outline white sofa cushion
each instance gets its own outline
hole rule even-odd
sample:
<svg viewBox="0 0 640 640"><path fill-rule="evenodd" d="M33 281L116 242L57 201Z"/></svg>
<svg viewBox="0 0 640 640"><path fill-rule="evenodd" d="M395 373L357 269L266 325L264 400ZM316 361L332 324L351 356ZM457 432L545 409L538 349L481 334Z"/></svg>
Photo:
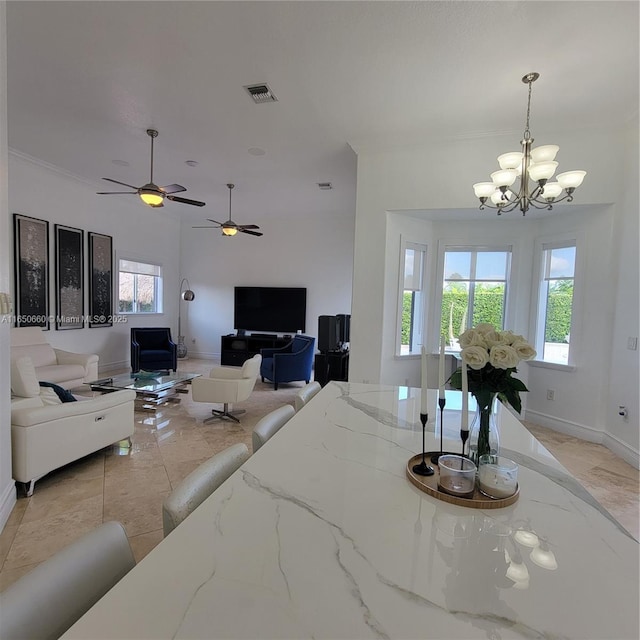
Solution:
<svg viewBox="0 0 640 640"><path fill-rule="evenodd" d="M11 361L11 390L14 395L24 398L36 397L40 395L40 388L38 379L33 362L30 357L17 357Z"/></svg>
<svg viewBox="0 0 640 640"><path fill-rule="evenodd" d="M37 367L37 379L46 382L50 382L58 384L71 382L75 386L81 385L85 375L85 370L83 366L76 364L69 364L65 365L56 365ZM66 386L64 384L60 386Z"/></svg>

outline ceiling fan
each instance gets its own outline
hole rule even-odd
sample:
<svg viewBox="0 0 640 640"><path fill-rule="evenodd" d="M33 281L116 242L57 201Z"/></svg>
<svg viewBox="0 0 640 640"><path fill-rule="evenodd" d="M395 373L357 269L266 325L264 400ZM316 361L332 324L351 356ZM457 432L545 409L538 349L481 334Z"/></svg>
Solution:
<svg viewBox="0 0 640 640"><path fill-rule="evenodd" d="M215 223L218 227L204 226L197 226L192 228L221 228L222 234L229 237L237 234L238 232L256 236L261 236L264 234L253 229L259 229L260 227L254 224L244 225L237 225L231 218L231 192L235 185L231 183L227 183L227 187L229 190L229 219L224 223L210 219L206 219L211 222Z"/></svg>
<svg viewBox="0 0 640 640"><path fill-rule="evenodd" d="M162 207L164 198L172 201L201 207L205 205L205 202L185 198L173 195L173 194L186 191L186 188L178 184L172 184L164 186L157 186L153 181L153 148L154 140L158 135L158 131L153 129L147 129L146 133L151 139L151 162L150 181L145 185L138 187L109 178L101 178L104 180L127 187L135 191L119 192L98 192L97 195L126 194L130 194L139 195L143 202L148 205L155 208Z"/></svg>

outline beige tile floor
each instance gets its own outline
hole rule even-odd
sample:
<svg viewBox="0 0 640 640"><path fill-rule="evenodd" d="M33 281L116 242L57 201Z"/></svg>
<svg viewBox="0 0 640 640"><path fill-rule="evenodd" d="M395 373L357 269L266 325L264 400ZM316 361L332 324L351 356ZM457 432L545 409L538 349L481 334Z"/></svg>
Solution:
<svg viewBox="0 0 640 640"><path fill-rule="evenodd" d="M164 498L189 472L212 455L237 442L245 442L251 450L251 430L259 418L285 403L293 403L295 394L304 383L282 384L276 393L271 386L258 381L250 400L236 407L246 409L240 425L217 421L203 425L203 420L210 415L211 405L192 402L190 394L184 395L180 404L166 407L154 414L137 413L131 450L114 445L54 472L37 481L33 497L19 499L0 537L0 590L78 537L104 521L115 519L124 524L137 562L162 540L161 504ZM638 472L601 445L585 442L527 423L531 431L622 525L638 539ZM209 372L211 361L180 360L179 368L184 371Z"/></svg>

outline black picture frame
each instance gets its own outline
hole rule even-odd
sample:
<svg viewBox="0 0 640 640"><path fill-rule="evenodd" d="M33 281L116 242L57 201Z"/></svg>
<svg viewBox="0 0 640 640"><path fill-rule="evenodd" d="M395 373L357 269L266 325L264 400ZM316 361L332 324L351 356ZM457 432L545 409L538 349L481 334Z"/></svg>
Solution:
<svg viewBox="0 0 640 640"><path fill-rule="evenodd" d="M55 245L55 277L56 311L55 330L83 329L84 325L84 230L55 223L54 227Z"/></svg>
<svg viewBox="0 0 640 640"><path fill-rule="evenodd" d="M49 330L49 221L14 213L13 217L14 227L14 275L15 297L15 327L39 326L44 330Z"/></svg>
<svg viewBox="0 0 640 640"><path fill-rule="evenodd" d="M107 327L112 326L113 310L113 245L111 236L92 232L87 233L88 240L89 270L88 274L89 282L89 328Z"/></svg>

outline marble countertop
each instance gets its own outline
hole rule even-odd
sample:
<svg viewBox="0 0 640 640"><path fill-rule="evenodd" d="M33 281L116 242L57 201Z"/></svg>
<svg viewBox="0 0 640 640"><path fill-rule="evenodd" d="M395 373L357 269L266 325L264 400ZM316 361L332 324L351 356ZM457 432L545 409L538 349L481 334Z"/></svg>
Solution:
<svg viewBox="0 0 640 640"><path fill-rule="evenodd" d="M638 544L506 409L500 409L501 452L519 463L520 498L512 507L482 511L454 505L435 499L411 485L405 474L407 460L421 450L422 430L419 421L420 389L333 381L65 634L64 638L343 638L487 638L597 638L622 640L639 638ZM446 392L444 450L459 448L460 393ZM434 424L436 393L432 391L426 449L438 449L440 435Z"/></svg>

